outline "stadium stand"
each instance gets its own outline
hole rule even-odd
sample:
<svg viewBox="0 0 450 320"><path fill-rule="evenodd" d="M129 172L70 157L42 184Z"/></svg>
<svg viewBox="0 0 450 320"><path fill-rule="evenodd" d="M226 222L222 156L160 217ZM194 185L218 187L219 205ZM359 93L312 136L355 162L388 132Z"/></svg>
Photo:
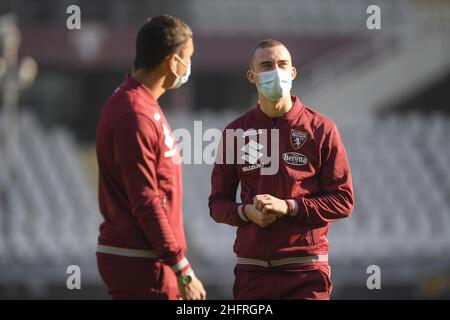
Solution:
<svg viewBox="0 0 450 320"><path fill-rule="evenodd" d="M64 129L56 129L48 132L42 128L31 114L25 113L20 116L19 126L20 138L15 164L7 170L4 161L0 161L0 170L3 174L2 189L5 199L0 217L3 238L0 248L2 276L1 281L11 284L32 286L37 278L46 285L50 283L65 283L67 265L79 265L86 274L86 278L97 277L95 262L95 249L98 226L100 221L93 187L84 175L86 170L82 169L77 149L71 136Z"/></svg>

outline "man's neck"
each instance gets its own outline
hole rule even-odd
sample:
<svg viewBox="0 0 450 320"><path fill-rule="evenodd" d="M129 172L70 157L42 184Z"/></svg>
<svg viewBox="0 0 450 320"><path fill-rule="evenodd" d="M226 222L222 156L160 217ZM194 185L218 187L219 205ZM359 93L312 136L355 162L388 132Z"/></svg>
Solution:
<svg viewBox="0 0 450 320"><path fill-rule="evenodd" d="M282 116L289 111L292 107L292 103L291 96L289 95L285 97L278 101L272 101L268 99L261 95L260 96L260 108L263 113L270 117L280 117Z"/></svg>
<svg viewBox="0 0 450 320"><path fill-rule="evenodd" d="M153 97L158 100L160 96L167 90L163 87L164 79L161 75L160 77L155 71L154 73L150 72L146 72L141 69L131 71L131 77L135 80L144 85L150 92Z"/></svg>

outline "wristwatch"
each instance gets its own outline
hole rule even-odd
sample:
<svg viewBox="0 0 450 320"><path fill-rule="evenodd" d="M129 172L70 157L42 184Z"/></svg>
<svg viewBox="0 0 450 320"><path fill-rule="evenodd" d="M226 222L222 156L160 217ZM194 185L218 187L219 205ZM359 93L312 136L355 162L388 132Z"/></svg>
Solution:
<svg viewBox="0 0 450 320"><path fill-rule="evenodd" d="M183 275L178 276L178 280L184 285L186 285L192 282L193 276L194 276L194 272L192 271L189 272Z"/></svg>

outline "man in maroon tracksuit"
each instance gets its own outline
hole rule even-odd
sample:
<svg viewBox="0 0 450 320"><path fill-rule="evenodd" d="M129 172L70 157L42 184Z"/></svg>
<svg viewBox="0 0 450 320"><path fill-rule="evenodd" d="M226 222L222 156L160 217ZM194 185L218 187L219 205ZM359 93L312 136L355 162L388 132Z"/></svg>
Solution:
<svg viewBox="0 0 450 320"><path fill-rule="evenodd" d="M99 171L99 205L104 221L100 227L100 235L98 240L97 257L99 272L108 289L109 295L114 299L205 299L206 295L201 283L195 276L185 255L187 249L183 227L182 210L182 189L181 164L176 143L169 125L157 101L166 89L177 88L187 81L190 71L190 63L193 52L192 30L183 22L172 16L159 16L147 21L139 31L136 42L136 55L133 71L115 91L105 105L98 122L96 142Z"/></svg>
<svg viewBox="0 0 450 320"><path fill-rule="evenodd" d="M235 299L329 299L332 287L328 262L328 244L327 235L330 222L347 217L353 212L353 190L350 170L345 150L336 125L329 119L301 103L297 97L290 95L291 86L297 72L292 65L289 52L283 44L275 40L264 40L257 45L253 52L248 73L248 80L255 84L258 90L259 101L256 107L229 124L224 132L221 145L212 174L212 190L209 201L210 213L216 222L237 226L237 236L234 246L237 259L233 292ZM236 193L239 182L241 186L241 203L236 203ZM269 150L272 154L269 161L261 155ZM279 139L269 139L276 130ZM271 166L277 167L275 172L265 171ZM263 139L265 132L269 138Z"/></svg>

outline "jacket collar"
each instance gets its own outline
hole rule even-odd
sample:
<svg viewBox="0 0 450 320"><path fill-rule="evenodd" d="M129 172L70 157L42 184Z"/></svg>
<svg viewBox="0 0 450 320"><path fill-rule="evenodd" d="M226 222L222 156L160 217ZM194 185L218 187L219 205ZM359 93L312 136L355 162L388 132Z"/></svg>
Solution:
<svg viewBox="0 0 450 320"><path fill-rule="evenodd" d="M305 107L301 102L299 98L295 96L291 96L292 103L293 103L291 108L288 112L283 115L279 117L273 118L270 117L261 110L259 100L255 110L256 118L259 120L266 121L276 119L281 119L285 121L291 122L294 120L299 118Z"/></svg>
<svg viewBox="0 0 450 320"><path fill-rule="evenodd" d="M153 96L150 90L143 84L139 82L132 78L130 74L127 74L124 79L120 87L124 89L125 90L132 90L148 103L154 105L158 105L157 101Z"/></svg>

